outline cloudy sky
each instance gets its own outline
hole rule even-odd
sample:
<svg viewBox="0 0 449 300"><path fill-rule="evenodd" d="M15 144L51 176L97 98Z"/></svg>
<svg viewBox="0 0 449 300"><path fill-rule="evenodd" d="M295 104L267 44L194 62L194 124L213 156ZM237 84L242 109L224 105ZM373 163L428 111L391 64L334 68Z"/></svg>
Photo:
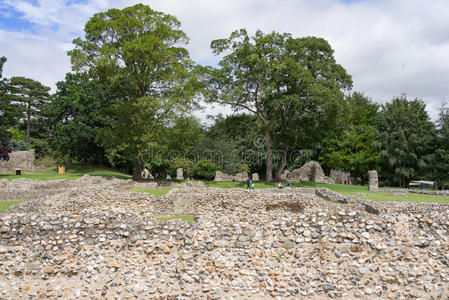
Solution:
<svg viewBox="0 0 449 300"><path fill-rule="evenodd" d="M409 98L420 98L426 102L431 116L436 119L442 100L449 100L449 0L443 0L212 0L164 0L142 1L92 0L0 0L0 55L8 58L4 72L5 77L20 75L38 80L54 89L56 82L64 79L65 73L70 71L70 61L65 52L72 48L72 39L83 35L83 26L93 14L112 8L121 8L141 2L150 5L153 9L174 15L182 22L182 28L190 38L188 48L193 59L199 64L214 65L219 61L210 51L210 40L227 37L234 29L247 28L251 33L256 30L288 32L298 37L317 36L326 38L334 49L337 61L353 76L354 90L363 92L377 102L383 103L405 92Z"/></svg>

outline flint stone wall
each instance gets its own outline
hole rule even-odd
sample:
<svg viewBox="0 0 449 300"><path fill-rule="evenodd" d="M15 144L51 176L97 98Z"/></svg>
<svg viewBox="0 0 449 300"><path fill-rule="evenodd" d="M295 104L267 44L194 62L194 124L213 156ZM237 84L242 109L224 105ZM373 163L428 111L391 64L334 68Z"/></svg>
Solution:
<svg viewBox="0 0 449 300"><path fill-rule="evenodd" d="M183 170L182 168L178 168L176 172L176 179L178 180L182 180L184 179Z"/></svg>
<svg viewBox="0 0 449 300"><path fill-rule="evenodd" d="M376 170L370 170L372 171L368 171L369 182L368 183L368 190L371 191L377 191L378 189L378 174Z"/></svg>
<svg viewBox="0 0 449 300"><path fill-rule="evenodd" d="M336 184L344 184L348 179L348 178L351 174L352 173L341 170L337 170L331 169L329 177L333 179Z"/></svg>
<svg viewBox="0 0 449 300"><path fill-rule="evenodd" d="M24 172L33 172L35 169L34 163L35 159L34 155L35 153L34 149L26 151L16 151L9 153L9 161L0 160L0 173L10 173L15 172L15 169L20 169Z"/></svg>
<svg viewBox="0 0 449 300"><path fill-rule="evenodd" d="M248 177L248 173L246 172L238 173L234 175L230 175L222 172L220 171L216 171L216 175L215 176L214 181L246 181Z"/></svg>
<svg viewBox="0 0 449 300"><path fill-rule="evenodd" d="M293 171L286 173L284 177L289 180L293 182L299 182L304 181L324 183L328 183L332 184L335 183L333 179L329 177L325 176L325 174L319 163L315 161L310 161L302 166L301 168L293 170Z"/></svg>
<svg viewBox="0 0 449 300"><path fill-rule="evenodd" d="M91 190L88 177L71 184L79 186L67 199L55 198L42 210L44 199L30 201L0 215L0 255L3 259L0 265L2 295L3 299L27 299L31 295L41 294L40 298L57 299L87 298L98 299L109 298L172 299L181 297L219 299L225 298L274 299L314 298L319 299L349 299L394 298L399 290L404 299L447 299L449 278L447 247L448 243L449 209L448 204L385 203L365 202L324 189L271 189L251 191L240 189L177 189L163 197L155 197L144 193L118 192L119 182ZM194 213L196 222L168 221L157 221L156 216L169 216L174 214ZM89 193L73 203L81 191ZM337 205L327 203L323 198L342 203ZM355 276L359 278L360 286L354 289ZM104 282L111 282L106 290L101 288ZM323 269L333 276L321 276ZM141 283L127 283L130 277ZM362 289L369 295L361 297ZM395 289L395 293L382 292Z"/></svg>

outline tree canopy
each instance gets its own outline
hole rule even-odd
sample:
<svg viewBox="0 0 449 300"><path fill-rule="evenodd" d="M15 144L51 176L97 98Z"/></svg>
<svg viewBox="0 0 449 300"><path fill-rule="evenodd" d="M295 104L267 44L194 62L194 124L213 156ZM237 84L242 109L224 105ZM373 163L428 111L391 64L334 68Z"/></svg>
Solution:
<svg viewBox="0 0 449 300"><path fill-rule="evenodd" d="M377 141L379 149L379 162L382 169L382 173L391 182L398 184L402 187L407 187L409 182L414 178L423 174L429 167L433 157L433 145L435 133L435 128L428 115L425 109L426 105L422 100L416 99L409 102L405 95L393 98L392 102L382 105L376 119L376 124L379 135Z"/></svg>
<svg viewBox="0 0 449 300"><path fill-rule="evenodd" d="M229 38L212 41L211 48L215 54L230 52L221 59L219 63L220 68L210 70L208 101L231 105L234 110L238 111L243 109L255 115L259 120L264 134L266 146L266 180L271 181L273 176L272 172L273 149L272 132L277 122L285 130L289 131L298 119L298 111L307 114L309 110L322 113L322 108L327 106L336 108L336 104L343 98L342 90L350 88L352 84L351 78L342 67L335 62L332 47L323 39L314 37L294 38L288 33L281 34L274 32L265 34L259 29L253 37L249 37L246 30L242 29L232 33ZM284 139L284 144L287 152L290 140ZM284 162L279 169L283 170Z"/></svg>
<svg viewBox="0 0 449 300"><path fill-rule="evenodd" d="M38 119L43 115L41 114L44 104L48 102L50 97L49 92L50 88L45 86L38 81L28 78L21 76L16 77L11 77L9 83L9 89L11 96L12 101L19 103L23 108L25 115L24 119L26 124L26 142L29 143L30 137L31 127L31 123L32 119Z"/></svg>
<svg viewBox="0 0 449 300"><path fill-rule="evenodd" d="M196 94L196 81L192 71L193 65L187 50L183 47L188 41L186 34L179 29L181 23L173 16L152 10L149 6L138 4L121 10L111 9L103 13L96 13L85 25L85 38L74 39L75 49L69 52L75 72L86 70L110 84L116 94L124 101L120 104L113 105L109 110L110 116L116 121L111 130L103 130L99 138L112 157L117 153L117 149L122 153L127 153L134 158L134 178L139 177L142 163L140 157L150 147L158 147L157 136L160 129L169 124L173 117L188 112L195 102L191 101Z"/></svg>

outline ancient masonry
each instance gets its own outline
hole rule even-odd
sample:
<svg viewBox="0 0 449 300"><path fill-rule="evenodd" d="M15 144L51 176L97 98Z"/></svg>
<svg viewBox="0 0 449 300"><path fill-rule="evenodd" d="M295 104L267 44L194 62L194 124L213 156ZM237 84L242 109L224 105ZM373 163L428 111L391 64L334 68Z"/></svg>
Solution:
<svg viewBox="0 0 449 300"><path fill-rule="evenodd" d="M348 179L349 178L351 174L350 172L346 172L342 170L337 170L331 169L329 177L333 179L336 184L343 184L347 183Z"/></svg>
<svg viewBox="0 0 449 300"><path fill-rule="evenodd" d="M331 183L331 184L335 183L333 179L329 177L325 176L325 174L319 163L315 161L310 161L302 166L301 168L294 170L290 172L285 172L283 177L293 182L307 181L314 182L327 183Z"/></svg>
<svg viewBox="0 0 449 300"><path fill-rule="evenodd" d="M35 168L34 164L35 158L34 154L34 149L27 151L14 151L9 154L9 160L7 161L0 160L0 173L10 173L15 171L15 169L20 169L24 172L33 172Z"/></svg>
<svg viewBox="0 0 449 300"><path fill-rule="evenodd" d="M184 179L183 170L182 168L178 168L176 172L176 179L181 180L183 180Z"/></svg>
<svg viewBox="0 0 449 300"><path fill-rule="evenodd" d="M198 182L188 182L173 189L164 197L128 191L137 187L157 187L157 183L84 176L76 180L35 181L28 179L0 180L0 199L28 200L0 215L0 299L262 299L449 299L449 205L425 203L381 203L340 195L327 189L272 189L249 191L242 189L211 189ZM193 215L194 222L175 220L165 221L159 217Z"/></svg>
<svg viewBox="0 0 449 300"><path fill-rule="evenodd" d="M370 170L372 171L368 171L369 182L368 183L368 190L371 191L378 191L378 174L376 170Z"/></svg>
<svg viewBox="0 0 449 300"><path fill-rule="evenodd" d="M224 173L220 171L216 171L216 175L215 176L214 181L246 181L248 177L248 173L247 172L237 173L235 175L231 175Z"/></svg>

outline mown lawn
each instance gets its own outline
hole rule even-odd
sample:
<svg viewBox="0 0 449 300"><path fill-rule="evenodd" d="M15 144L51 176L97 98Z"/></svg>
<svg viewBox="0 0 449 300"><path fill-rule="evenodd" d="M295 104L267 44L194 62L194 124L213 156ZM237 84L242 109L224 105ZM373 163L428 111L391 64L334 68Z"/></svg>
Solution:
<svg viewBox="0 0 449 300"><path fill-rule="evenodd" d="M310 182L304 182L300 183L292 183L293 188L299 187L308 188L328 188L343 195L352 195L358 193L362 193L365 195L357 195L360 198L376 201L397 201L420 202L426 202L449 203L449 196L441 196L406 193L405 196L399 196L394 193L382 192L368 192L368 186L338 184L330 184ZM207 187L224 188L246 188L246 182L222 182L204 181L204 183ZM255 189L277 188L278 184L277 182L272 182L254 181ZM285 186L284 182L282 186Z"/></svg>
<svg viewBox="0 0 449 300"><path fill-rule="evenodd" d="M371 192L366 192L364 196L359 196L359 198L369 199L369 200L381 202L382 201L393 201L424 202L448 203L449 203L449 196L427 195L423 194L407 193L403 196L399 196L394 193L382 192L375 193Z"/></svg>
<svg viewBox="0 0 449 300"><path fill-rule="evenodd" d="M66 173L59 176L57 166L49 168L36 172L22 175L18 176L10 174L0 174L0 179L5 178L11 180L19 178L28 178L38 180L50 180L59 179L74 180L81 177L86 174L93 176L99 176L114 177L122 179L129 179L133 177L128 174L122 173L115 170L99 166L88 166L74 163L70 166L66 167Z"/></svg>
<svg viewBox="0 0 449 300"><path fill-rule="evenodd" d="M183 221L190 222L194 222L194 216L190 215L177 215L179 216L163 217L156 218L156 220L161 221L165 221L178 219Z"/></svg>
<svg viewBox="0 0 449 300"><path fill-rule="evenodd" d="M4 213L5 213L10 206L16 205L22 203L19 201L0 201L0 211Z"/></svg>
<svg viewBox="0 0 449 300"><path fill-rule="evenodd" d="M141 188L137 189L133 189L130 191L139 192L143 192L148 193L155 196L163 196L167 194L170 190L174 188L175 187L162 187L164 188L150 189Z"/></svg>

